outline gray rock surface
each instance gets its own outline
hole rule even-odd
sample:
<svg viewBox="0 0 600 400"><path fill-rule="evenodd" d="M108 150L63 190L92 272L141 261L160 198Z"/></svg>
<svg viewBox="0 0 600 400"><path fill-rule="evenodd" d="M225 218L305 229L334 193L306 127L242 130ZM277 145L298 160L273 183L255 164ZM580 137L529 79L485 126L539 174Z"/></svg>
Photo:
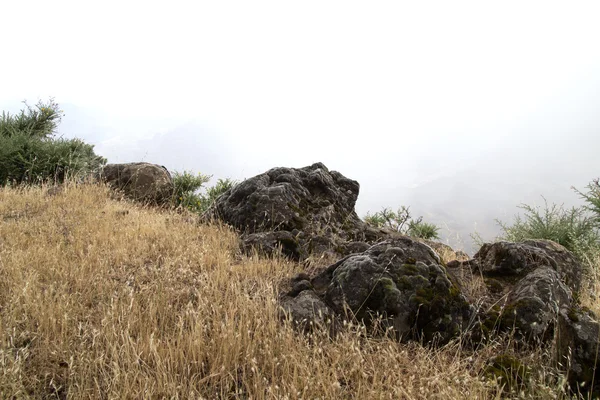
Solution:
<svg viewBox="0 0 600 400"><path fill-rule="evenodd" d="M503 318L503 323L509 326L513 324L524 336L545 340L551 340L553 335L553 327L560 311L569 308L573 302L571 292L561 280L557 272L549 266L542 266L537 268L518 281L508 295L507 304Z"/></svg>
<svg viewBox="0 0 600 400"><path fill-rule="evenodd" d="M521 277L541 266L548 266L555 270L568 288L576 292L580 290L583 273L583 266L572 253L562 246L552 241L539 239L535 240L527 240L519 243L505 242L498 242L491 244L485 243L474 257L480 272L486 276L492 277L497 276L507 279L514 277Z"/></svg>
<svg viewBox="0 0 600 400"><path fill-rule="evenodd" d="M293 324L298 328L306 332L315 329L320 329L333 330L336 318L334 313L317 295L314 291L310 290L308 281L302 281L305 286L299 293L295 293L294 296L289 295L284 297L280 302L285 318L290 318Z"/></svg>
<svg viewBox="0 0 600 400"><path fill-rule="evenodd" d="M489 244L484 244L472 260L449 263L449 272L458 279L460 288L472 286L472 277L480 277L485 284L485 293L480 294L481 305L479 316L484 336L489 337L491 327L507 330L515 330L520 337L536 342L549 340L553 338L557 317L560 311L573 306L573 297L580 289L584 266L565 248L553 242L545 240L528 240L517 243L503 241ZM464 273L465 269L469 269L471 277Z"/></svg>
<svg viewBox="0 0 600 400"><path fill-rule="evenodd" d="M303 260L312 255L320 255L326 253L344 255L357 249L351 242L373 243L386 235L381 230L370 227L359 218L354 209L359 191L359 184L335 171L330 171L320 162L304 168L275 168L242 182L220 196L208 211L206 216L221 220L239 230L242 234L243 248L259 247L269 253L280 245L284 252L297 260ZM292 235L276 233L272 232L287 232Z"/></svg>
<svg viewBox="0 0 600 400"><path fill-rule="evenodd" d="M355 318L370 324L376 316L382 317L386 326L392 327L397 334L404 339L422 339L427 342L444 343L456 336L465 328L470 318L472 309L447 274L445 268L440 264L439 257L429 246L409 238L405 237L383 241L371 247L363 253L350 255L327 268L311 280L314 289L337 314L349 318Z"/></svg>
<svg viewBox="0 0 600 400"><path fill-rule="evenodd" d="M559 316L558 360L562 365L567 366L568 380L573 392L581 392L585 398L600 398L600 356L599 352L600 342L600 325L597 318L590 312L575 308L568 310L562 310Z"/></svg>
<svg viewBox="0 0 600 400"><path fill-rule="evenodd" d="M173 196L174 188L172 178L168 170L164 166L141 162L139 163L113 164L109 164L104 167L101 172L100 177L114 188L122 192L129 199L144 203L159 205L165 204L169 202Z"/></svg>

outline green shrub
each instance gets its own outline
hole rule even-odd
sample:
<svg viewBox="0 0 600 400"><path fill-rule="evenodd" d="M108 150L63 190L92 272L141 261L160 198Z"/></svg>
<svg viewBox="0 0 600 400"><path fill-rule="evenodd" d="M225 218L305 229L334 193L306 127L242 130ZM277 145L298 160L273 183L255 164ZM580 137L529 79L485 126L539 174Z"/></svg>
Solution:
<svg viewBox="0 0 600 400"><path fill-rule="evenodd" d="M211 177L207 175L198 174L196 175L187 171L180 173L175 171L173 175L174 191L174 205L177 207L184 207L197 212L201 210L202 206L202 201L201 196L196 193L201 189L203 185L209 181Z"/></svg>
<svg viewBox="0 0 600 400"><path fill-rule="evenodd" d="M384 227L399 232L405 233L407 224L411 218L409 208L410 207L402 206L395 212L389 208L384 208L380 211L373 214L368 213L364 218L365 222L375 227Z"/></svg>
<svg viewBox="0 0 600 400"><path fill-rule="evenodd" d="M542 209L524 204L518 207L524 210L524 217L517 215L512 225L496 220L504 232L499 239L517 242L528 239L546 239L554 241L562 245L581 258L598 247L599 235L595 218L589 215L584 208L576 208L566 209L561 205L552 204L550 207L544 198L545 205Z"/></svg>
<svg viewBox="0 0 600 400"><path fill-rule="evenodd" d="M415 220L411 218L409 207L402 206L395 212L388 208L384 208L380 211L373 214L367 213L363 220L368 224L375 227L385 227L409 236L426 239L439 239L439 228L432 224L423 222L421 216Z"/></svg>
<svg viewBox="0 0 600 400"><path fill-rule="evenodd" d="M408 228L407 233L409 236L421 238L430 240L435 239L439 239L439 228L433 224L424 222L421 221L421 217L418 220L410 222Z"/></svg>
<svg viewBox="0 0 600 400"><path fill-rule="evenodd" d="M214 203L219 196L237 184L237 181L227 178L225 179L218 179L217 183L213 186L208 188L205 195L203 197L204 207L204 211Z"/></svg>
<svg viewBox="0 0 600 400"><path fill-rule="evenodd" d="M195 212L202 213L208 209L213 204L217 197L235 185L237 182L230 179L219 179L215 185L206 189L205 194L199 193L202 188L211 178L212 176L200 174L195 175L187 170L182 173L174 172L173 176L173 180L175 188L174 203L175 207L183 207Z"/></svg>
<svg viewBox="0 0 600 400"><path fill-rule="evenodd" d="M61 114L55 102L51 101L47 104L39 102L35 109L28 106L16 116L3 112L0 122L0 185L30 183L38 183L48 181L61 182L68 178L81 178L95 171L102 165L106 163L105 159L95 154L92 146L79 139L72 139L54 138L56 128L61 118Z"/></svg>
<svg viewBox="0 0 600 400"><path fill-rule="evenodd" d="M107 161L94 154L92 145L87 144L78 139L68 139L41 140L22 134L15 134L9 137L0 137L0 185L5 185L10 182L18 184L25 183L37 183L48 181L62 182L67 178L80 178L96 170Z"/></svg>
<svg viewBox="0 0 600 400"><path fill-rule="evenodd" d="M11 115L3 111L0 121L0 136L5 137L10 137L16 135L23 135L39 139L43 139L51 137L56 133L56 129L64 115L62 111L54 100L50 99L48 103L40 101L33 107L29 106L24 100L25 109L22 109L18 115Z"/></svg>
<svg viewBox="0 0 600 400"><path fill-rule="evenodd" d="M589 204L585 208L594 214L594 219L597 226L600 226L600 179L596 179L587 186L588 192L584 193L580 191L575 188L572 188Z"/></svg>

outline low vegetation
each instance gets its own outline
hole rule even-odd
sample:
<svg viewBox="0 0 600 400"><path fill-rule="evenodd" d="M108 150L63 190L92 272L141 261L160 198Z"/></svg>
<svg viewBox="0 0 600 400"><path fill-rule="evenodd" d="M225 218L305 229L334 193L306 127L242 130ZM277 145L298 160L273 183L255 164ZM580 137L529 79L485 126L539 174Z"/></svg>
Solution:
<svg viewBox="0 0 600 400"><path fill-rule="evenodd" d="M105 159L95 154L92 146L79 139L67 139L56 137L56 129L63 115L58 105L51 99L47 102L39 102L33 107L25 103L25 107L19 114L15 115L3 112L0 121L0 185L28 183L37 183L50 181L61 182L68 178L80 179L87 175L96 171L102 165L106 163Z"/></svg>
<svg viewBox="0 0 600 400"><path fill-rule="evenodd" d="M204 212L213 204L217 197L234 186L237 182L228 178L226 179L218 179L216 184L207 188L202 192L204 185L210 181L211 176L200 174L194 174L188 171L181 172L175 172L173 175L173 182L175 190L174 195L174 206L184 208L193 212L200 213Z"/></svg>
<svg viewBox="0 0 600 400"><path fill-rule="evenodd" d="M562 245L571 251L581 259L594 258L600 249L600 210L597 206L600 202L600 193L595 186L589 185L590 191L586 193L579 192L586 201L588 205L581 207L574 207L566 210L562 205L550 204L544 198L544 207L535 207L523 204L519 207L525 212L523 216L516 216L510 225L501 221L497 220L503 231L500 239L511 241L520 241L528 239L546 239L554 241Z"/></svg>
<svg viewBox="0 0 600 400"><path fill-rule="evenodd" d="M415 219L411 216L409 207L402 206L395 212L389 208L384 208L380 211L373 214L367 213L363 220L374 227L384 227L401 233L410 236L425 239L439 239L439 228L432 224L424 222L422 216Z"/></svg>

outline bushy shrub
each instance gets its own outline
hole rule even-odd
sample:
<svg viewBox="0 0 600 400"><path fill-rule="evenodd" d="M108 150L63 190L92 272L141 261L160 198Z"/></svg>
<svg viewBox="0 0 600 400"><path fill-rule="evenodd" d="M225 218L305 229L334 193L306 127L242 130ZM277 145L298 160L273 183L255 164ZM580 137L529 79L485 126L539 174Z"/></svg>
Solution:
<svg viewBox="0 0 600 400"><path fill-rule="evenodd" d="M16 135L22 135L39 139L44 139L53 136L64 114L55 101L51 98L48 103L40 101L33 107L30 106L24 101L25 108L21 110L19 114L13 115L3 111L0 120L0 136L5 137L10 137Z"/></svg>
<svg viewBox="0 0 600 400"><path fill-rule="evenodd" d="M410 222L408 227L407 234L410 236L415 237L432 240L433 239L439 239L439 228L433 224L424 222L421 221L421 217L418 220Z"/></svg>
<svg viewBox="0 0 600 400"><path fill-rule="evenodd" d="M173 180L175 188L174 203L175 207L181 207L186 208L194 212L202 213L208 209L213 204L217 197L235 185L236 181L229 179L219 179L215 185L207 188L204 194L199 192L204 185L209 182L212 176L200 174L195 175L191 172L185 171L181 173L175 171L173 175Z"/></svg>
<svg viewBox="0 0 600 400"><path fill-rule="evenodd" d="M62 182L67 178L80 178L95 171L102 165L106 163L105 159L95 154L93 150L93 145L87 144L79 139L54 138L56 128L61 118L61 113L56 104L51 100L48 104L38 103L35 109L28 106L17 117L4 112L0 121L0 185L28 183L38 183L48 181Z"/></svg>
<svg viewBox="0 0 600 400"><path fill-rule="evenodd" d="M584 193L580 191L575 188L572 188L589 204L585 206L585 210L586 209L594 214L595 223L600 227L600 179L595 179L587 186L588 192Z"/></svg>
<svg viewBox="0 0 600 400"><path fill-rule="evenodd" d="M577 208L565 209L562 205L550 204L544 199L544 208L534 207L524 204L518 207L524 210L524 216L517 215L512 225L496 220L504 232L499 239L517 242L528 239L546 239L554 241L562 245L580 257L584 257L598 247L599 235L595 218L589 215L583 207Z"/></svg>
<svg viewBox="0 0 600 400"><path fill-rule="evenodd" d="M217 183L214 186L207 188L206 193L203 197L204 206L204 210L208 209L216 200L219 196L237 184L237 181L228 178L224 179L218 179Z"/></svg>
<svg viewBox="0 0 600 400"><path fill-rule="evenodd" d="M409 236L425 239L439 239L439 228L432 224L423 222L422 217L415 219L412 218L409 207L402 206L395 212L388 208L384 208L380 211L373 214L368 213L364 218L365 222L375 227L385 227Z"/></svg>
<svg viewBox="0 0 600 400"><path fill-rule="evenodd" d="M174 191L174 205L177 207L181 207L186 208L192 211L199 212L202 210L202 198L197 192L201 189L203 185L209 181L211 177L207 175L198 174L196 175L187 171L180 173L175 171L173 175Z"/></svg>

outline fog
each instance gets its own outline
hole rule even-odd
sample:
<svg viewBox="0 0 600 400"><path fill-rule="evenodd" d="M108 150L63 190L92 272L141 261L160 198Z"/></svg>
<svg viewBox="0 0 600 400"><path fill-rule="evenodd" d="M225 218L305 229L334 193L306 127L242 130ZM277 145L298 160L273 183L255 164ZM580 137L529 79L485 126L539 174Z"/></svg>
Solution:
<svg viewBox="0 0 600 400"><path fill-rule="evenodd" d="M62 1L34 4L15 2L3 8L9 17L0 27L1 36L9 39L4 50L14 62L0 64L3 81L0 100L3 111L18 111L24 98L30 103L54 97L65 111L59 135L81 138L95 145L96 151L112 162L146 161L161 164L172 170L198 172L242 180L277 166L302 167L319 161L362 184L356 210L361 216L388 207L410 206L413 214L442 227L443 241L473 252L470 234L477 231L487 241L499 233L494 218L510 220L521 203L543 204L544 199L569 206L582 204L572 186L581 189L600 174L600 161L596 154L600 141L600 53L596 51L600 28L596 17L600 8L595 2L571 4L505 2L495 6L471 2L413 4L332 2L303 2L294 6L281 2L220 2L210 5L197 2L105 2L94 5Z"/></svg>

